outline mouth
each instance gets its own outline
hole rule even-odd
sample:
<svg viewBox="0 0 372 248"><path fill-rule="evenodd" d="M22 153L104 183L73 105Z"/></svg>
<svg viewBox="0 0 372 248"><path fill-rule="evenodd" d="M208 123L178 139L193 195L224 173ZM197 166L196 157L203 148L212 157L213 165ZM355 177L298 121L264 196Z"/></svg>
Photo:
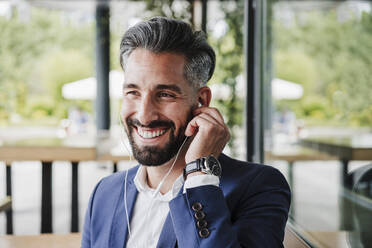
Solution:
<svg viewBox="0 0 372 248"><path fill-rule="evenodd" d="M136 126L135 128L137 132L138 135L142 138L148 140L152 140L158 138L162 136L167 132L168 128L146 128L138 127Z"/></svg>

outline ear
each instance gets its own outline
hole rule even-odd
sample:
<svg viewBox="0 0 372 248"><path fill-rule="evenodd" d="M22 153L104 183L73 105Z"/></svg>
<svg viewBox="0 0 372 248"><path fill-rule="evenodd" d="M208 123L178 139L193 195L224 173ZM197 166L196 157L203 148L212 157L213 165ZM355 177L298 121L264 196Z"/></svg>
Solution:
<svg viewBox="0 0 372 248"><path fill-rule="evenodd" d="M198 90L198 103L199 103L204 107L208 107L210 104L211 99L212 95L210 88L206 86L202 87Z"/></svg>

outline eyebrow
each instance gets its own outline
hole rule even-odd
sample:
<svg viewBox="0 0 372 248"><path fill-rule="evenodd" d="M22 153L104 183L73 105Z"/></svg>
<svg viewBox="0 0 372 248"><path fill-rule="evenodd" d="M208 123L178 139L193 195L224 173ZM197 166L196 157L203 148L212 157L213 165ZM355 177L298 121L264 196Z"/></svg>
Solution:
<svg viewBox="0 0 372 248"><path fill-rule="evenodd" d="M182 91L180 87L174 84L169 85L167 84L160 84L156 86L157 91L158 90L162 90L166 89L167 90L171 90L176 92L180 94L182 94ZM123 89L139 89L140 87L136 84L131 83L127 84L125 82L123 85Z"/></svg>
<svg viewBox="0 0 372 248"><path fill-rule="evenodd" d="M165 89L174 91L180 94L182 94L181 88L179 86L172 84L173 85L161 84L159 85L157 85L156 89L161 89L159 90Z"/></svg>
<svg viewBox="0 0 372 248"><path fill-rule="evenodd" d="M139 89L139 86L135 84L129 83L130 84L124 83L123 85L123 89L133 88L138 89Z"/></svg>

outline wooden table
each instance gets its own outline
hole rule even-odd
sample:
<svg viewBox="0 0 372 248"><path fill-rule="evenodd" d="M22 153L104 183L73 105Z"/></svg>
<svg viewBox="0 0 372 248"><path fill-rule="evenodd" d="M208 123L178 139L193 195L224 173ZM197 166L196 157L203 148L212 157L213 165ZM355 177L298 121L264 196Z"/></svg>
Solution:
<svg viewBox="0 0 372 248"><path fill-rule="evenodd" d="M336 231L314 231L316 230L302 231L301 236L294 232L293 229L286 227L286 234L285 238L284 243L285 248L290 247L310 247L306 243L310 243L311 247L324 248L339 248L360 247L360 239L357 238L359 234L358 232ZM363 244L368 245L370 244ZM300 243L303 242L303 244ZM366 246L364 247L370 247Z"/></svg>
<svg viewBox="0 0 372 248"><path fill-rule="evenodd" d="M292 227L287 225L285 229L285 235L284 239L283 244L285 248L310 248L306 242L296 233Z"/></svg>
<svg viewBox="0 0 372 248"><path fill-rule="evenodd" d="M73 234L53 234L31 235L23 235L19 236L13 235L8 235L0 236L0 247L3 248L26 248L24 247L31 248L75 248L80 247L81 239L81 233L75 233Z"/></svg>
<svg viewBox="0 0 372 248"><path fill-rule="evenodd" d="M279 160L288 162L288 182L292 188L293 186L293 166L296 161L303 161L326 160L333 160L337 159L337 157L316 151L312 149L300 147L296 145L297 146L290 146L284 149L283 148L277 149L270 151L265 152L265 159L270 160Z"/></svg>
<svg viewBox="0 0 372 248"><path fill-rule="evenodd" d="M336 138L338 137L318 138L309 138L301 139L300 144L303 146L322 152L335 156L340 160L342 165L341 176L341 180L342 186L347 186L348 165L349 161L354 160L368 161L372 161L372 134L365 134L363 135L358 135L351 137L344 137Z"/></svg>
<svg viewBox="0 0 372 248"><path fill-rule="evenodd" d="M352 232L340 231L309 231L305 234L308 239L309 242L315 247L319 247L330 248L334 247L341 248L346 248L350 247L349 244L350 243L349 236Z"/></svg>
<svg viewBox="0 0 372 248"><path fill-rule="evenodd" d="M81 233L75 233L73 234L53 234L31 235L22 235L18 236L14 235L8 235L0 236L0 247L3 248L25 248L23 247L32 248L73 248L80 247L81 239ZM348 235L351 233L345 232L330 232L313 231L305 233L308 242L310 242L313 246L321 248L328 248L337 247L339 248L348 247ZM285 231L284 246L286 248L309 248L310 246L291 228L287 226Z"/></svg>
<svg viewBox="0 0 372 248"><path fill-rule="evenodd" d="M116 162L120 160L126 160L130 157L125 155L114 155L109 152L115 142L112 141L110 137L104 137L98 138L94 136L84 135L79 135L65 138L44 138L24 139L0 144L0 161L5 161L6 165L7 196L12 196L11 183L11 163L14 161L41 161L42 165L42 189L41 212L41 233L52 233L52 162L60 160L65 161L71 161L72 177L71 224L71 232L78 232L79 223L78 202L78 166L80 161L105 160L110 160L114 161L114 168L116 168ZM12 209L7 212L7 234L13 234L12 217Z"/></svg>
<svg viewBox="0 0 372 248"><path fill-rule="evenodd" d="M23 247L32 248L75 248L80 247L81 239L81 233L75 233L73 234L53 234L31 235L22 235L18 236L14 235L8 235L0 236L0 247L3 248L25 248ZM316 247L323 248L339 247L338 248L348 247L348 235L351 233L345 232L329 232L313 231L305 233L306 237L310 243ZM287 226L285 231L284 246L286 248L309 248L310 246L291 228Z"/></svg>
<svg viewBox="0 0 372 248"><path fill-rule="evenodd" d="M265 152L265 159L270 160L279 160L287 162L288 170L287 176L288 182L291 188L291 194L292 198L290 211L290 215L294 217L295 215L295 201L294 180L293 182L294 174L294 163L298 161L303 161L326 160L336 160L336 157L307 148L297 146L296 144L292 146L282 147Z"/></svg>
<svg viewBox="0 0 372 248"><path fill-rule="evenodd" d="M348 200L344 197L345 191L350 190L352 186L348 174L349 172L348 167L349 161L353 160L366 161L372 161L372 133L368 134L358 135L351 137L307 138L300 141L300 145L335 156L340 160L341 164L340 183L341 181L340 198L340 230L352 230L352 222L348 216L349 214L350 204Z"/></svg>

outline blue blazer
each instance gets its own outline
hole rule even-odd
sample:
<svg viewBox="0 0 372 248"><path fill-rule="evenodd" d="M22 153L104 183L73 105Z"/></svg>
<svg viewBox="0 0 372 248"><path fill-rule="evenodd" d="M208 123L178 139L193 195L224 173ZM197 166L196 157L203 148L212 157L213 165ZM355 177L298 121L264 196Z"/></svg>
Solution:
<svg viewBox="0 0 372 248"><path fill-rule="evenodd" d="M220 187L209 185L188 189L184 195L182 191L169 203L170 211L167 217L156 247L179 247L183 248L202 247L214 248L241 247L267 247L271 248L283 246L284 231L290 205L290 189L282 174L276 169L268 166L235 160L222 154L219 158L222 168L222 175L220 181ZM124 188L125 172L118 172L103 179L97 184L91 196L86 214L82 237L82 248L125 248L128 235L127 224L124 203ZM127 184L127 203L129 218L131 217L137 194L137 190L133 181L138 169L137 165L128 171Z"/></svg>

